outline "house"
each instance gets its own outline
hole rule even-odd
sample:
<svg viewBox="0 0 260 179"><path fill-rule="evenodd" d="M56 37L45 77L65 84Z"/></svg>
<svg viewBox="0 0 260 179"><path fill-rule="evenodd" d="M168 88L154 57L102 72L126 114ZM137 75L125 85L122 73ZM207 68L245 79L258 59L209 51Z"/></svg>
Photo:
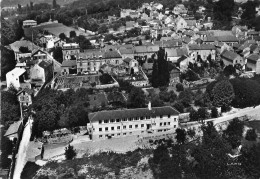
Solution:
<svg viewBox="0 0 260 179"><path fill-rule="evenodd" d="M13 43L9 44L9 48L14 51L15 56L15 60L18 61L21 59L19 58L29 57L31 56L31 52L34 50L41 48L30 41L26 40L19 40L21 41L17 41ZM27 52L21 52L20 49L22 47L24 47L28 48L29 51Z"/></svg>
<svg viewBox="0 0 260 179"><path fill-rule="evenodd" d="M106 61L104 62L107 63L114 65L118 65L123 63L122 57L117 51L111 50L109 50L105 52L102 54L102 58Z"/></svg>
<svg viewBox="0 0 260 179"><path fill-rule="evenodd" d="M185 19L179 16L175 19L175 25L176 31L182 30L186 28L187 28L187 23Z"/></svg>
<svg viewBox="0 0 260 179"><path fill-rule="evenodd" d="M77 74L82 74L90 72L98 73L98 70L99 72L101 66L106 63L105 62L102 58L95 58L97 57L91 58L83 58L79 57L81 58L77 60Z"/></svg>
<svg viewBox="0 0 260 179"><path fill-rule="evenodd" d="M177 110L170 106L158 107L151 108L151 104L149 102L149 108L126 109L120 110L101 111L94 113L89 113L89 117L90 123L87 125L90 130L90 137L92 140L107 139L117 137L121 137L135 135L143 135L149 133L153 133L157 134L165 131L174 132L178 128L179 114Z"/></svg>
<svg viewBox="0 0 260 179"><path fill-rule="evenodd" d="M244 60L241 56L234 52L226 50L225 49L221 55L221 57L225 65L225 66L232 65L234 66L235 64L239 64L243 67L245 63Z"/></svg>
<svg viewBox="0 0 260 179"><path fill-rule="evenodd" d="M174 7L173 12L174 14L178 15L183 14L187 14L188 11L183 4L178 4Z"/></svg>
<svg viewBox="0 0 260 179"><path fill-rule="evenodd" d="M143 59L151 58L153 54L159 51L159 45L150 45L148 46L136 46L135 49L135 59L138 58L145 58Z"/></svg>
<svg viewBox="0 0 260 179"><path fill-rule="evenodd" d="M134 49L132 48L121 48L118 50L123 59L128 58L134 58Z"/></svg>
<svg viewBox="0 0 260 179"><path fill-rule="evenodd" d="M133 29L136 25L136 22L134 21L126 21L126 26L125 30L129 30Z"/></svg>
<svg viewBox="0 0 260 179"><path fill-rule="evenodd" d="M61 67L61 73L62 75L75 74L77 73L77 61L75 60L65 60L67 61L63 61Z"/></svg>
<svg viewBox="0 0 260 179"><path fill-rule="evenodd" d="M75 43L67 43L62 46L63 60L74 60L78 59L78 57L80 50L79 44Z"/></svg>
<svg viewBox="0 0 260 179"><path fill-rule="evenodd" d="M16 67L17 68L15 68L6 74L6 80L7 88L10 88L12 86L17 89L22 88L28 87L28 85L30 89L30 84L27 82L25 81L30 79L28 79L28 76L25 69Z"/></svg>
<svg viewBox="0 0 260 179"><path fill-rule="evenodd" d="M153 60L150 60L148 58L142 66L143 71L148 75L151 75L153 70Z"/></svg>
<svg viewBox="0 0 260 179"><path fill-rule="evenodd" d="M216 56L216 49L214 45L208 44L199 44L201 45L195 44L190 44L189 46L188 44L189 53L191 57L192 58L196 60L199 56L200 56L203 61L206 61L209 56L211 56L211 59L214 60L215 60Z"/></svg>
<svg viewBox="0 0 260 179"><path fill-rule="evenodd" d="M246 59L246 67L251 70L248 71L254 71L258 74L260 74L260 55L258 54L253 54L249 55Z"/></svg>
<svg viewBox="0 0 260 179"><path fill-rule="evenodd" d="M117 18L114 14L114 16L108 16L108 19L109 23L110 23L117 20Z"/></svg>
<svg viewBox="0 0 260 179"><path fill-rule="evenodd" d="M32 26L37 26L37 22L34 20L26 20L24 21L23 22L23 27L25 28L34 27Z"/></svg>
<svg viewBox="0 0 260 179"><path fill-rule="evenodd" d="M124 62L127 66L127 72L130 73L131 73L131 71L133 68L133 72L138 72L139 71L138 62L138 61L132 58L126 58L123 60Z"/></svg>
<svg viewBox="0 0 260 179"><path fill-rule="evenodd" d="M4 136L9 138L10 141L14 141L12 140L17 139L19 138L22 131L23 126L22 128L23 123L22 125L22 120L18 120L20 121L17 121L10 125L8 129L4 135Z"/></svg>
<svg viewBox="0 0 260 179"><path fill-rule="evenodd" d="M188 69L189 61L190 63L190 58L187 56L184 55L179 58L177 63L179 64L180 70L181 71L186 71L184 70Z"/></svg>
<svg viewBox="0 0 260 179"><path fill-rule="evenodd" d="M32 104L32 100L34 93L34 91L33 90L28 88L25 88L21 90L17 93L18 100L22 106L28 106Z"/></svg>
<svg viewBox="0 0 260 179"><path fill-rule="evenodd" d="M49 63L52 63L54 72L56 73L60 73L61 69L61 63L54 59L48 52L44 51L45 50L37 49L39 50L35 50L32 54L31 56L32 60L31 63L36 64L42 62L40 61L45 61Z"/></svg>
<svg viewBox="0 0 260 179"><path fill-rule="evenodd" d="M183 48L165 48L165 52L167 53L167 61L169 61L173 63L177 63L177 61L180 57L184 55L188 55L188 53L187 49Z"/></svg>
<svg viewBox="0 0 260 179"><path fill-rule="evenodd" d="M40 63L36 64L32 67L31 66L30 73L31 82L35 81L40 82L43 84L46 82L47 82L52 79L53 75L54 75L53 70L53 66L52 62L42 61Z"/></svg>
<svg viewBox="0 0 260 179"><path fill-rule="evenodd" d="M197 23L196 20L187 20L189 19L185 20L187 24L187 27L192 28L193 27L197 27Z"/></svg>

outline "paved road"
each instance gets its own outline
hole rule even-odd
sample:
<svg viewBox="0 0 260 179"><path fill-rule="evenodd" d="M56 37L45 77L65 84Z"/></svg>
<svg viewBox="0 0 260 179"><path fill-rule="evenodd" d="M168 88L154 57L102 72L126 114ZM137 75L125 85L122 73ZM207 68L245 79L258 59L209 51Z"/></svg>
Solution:
<svg viewBox="0 0 260 179"><path fill-rule="evenodd" d="M31 131L32 121L33 120L29 119L25 126L23 133L22 140L21 140L17 155L16 163L15 166L13 178L15 179L19 179L23 170L24 167L27 161L27 156L26 158L27 150L28 148L31 135Z"/></svg>
<svg viewBox="0 0 260 179"><path fill-rule="evenodd" d="M216 118L205 120L205 122L212 121L213 121L214 125L216 125L233 119L234 118L243 116L247 115L252 117L258 120L260 120L260 105L255 107L250 107L243 109L241 109L237 112L232 114L228 114L224 116ZM193 127L197 128L202 125L201 124L196 122L188 124L188 127ZM183 127L185 127L185 124L183 124Z"/></svg>

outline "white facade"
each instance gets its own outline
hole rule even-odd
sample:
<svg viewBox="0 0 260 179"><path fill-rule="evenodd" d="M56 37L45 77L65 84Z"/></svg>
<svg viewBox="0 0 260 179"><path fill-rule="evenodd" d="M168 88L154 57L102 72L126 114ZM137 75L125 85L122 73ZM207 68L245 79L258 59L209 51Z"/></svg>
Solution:
<svg viewBox="0 0 260 179"><path fill-rule="evenodd" d="M26 72L26 70L22 68L16 68L6 74L6 78L7 88L8 88L12 86L16 88L17 89L21 87L21 83L25 82L23 81L25 80L23 76Z"/></svg>
<svg viewBox="0 0 260 179"><path fill-rule="evenodd" d="M88 124L88 128L92 131L92 139L97 140L116 137L122 137L132 135L140 135L148 133L158 133L166 131L170 131L174 132L178 127L179 116L179 112L173 108L169 106L154 108L148 107L150 108L129 109L121 110L105 111L101 111L97 113L90 113L89 116L90 120L90 124Z"/></svg>

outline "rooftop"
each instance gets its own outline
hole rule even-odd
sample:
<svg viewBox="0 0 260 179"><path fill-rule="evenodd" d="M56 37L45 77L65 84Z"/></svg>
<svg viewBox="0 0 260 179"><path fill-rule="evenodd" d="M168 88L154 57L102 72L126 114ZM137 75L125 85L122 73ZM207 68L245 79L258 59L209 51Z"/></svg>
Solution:
<svg viewBox="0 0 260 179"><path fill-rule="evenodd" d="M163 106L165 107L155 107L150 110L147 108L128 109L116 110L105 111L101 111L93 113L89 113L89 118L91 122L99 121L99 120L118 119L128 118L143 117L147 116L152 117L154 117L164 115L179 115L179 112L175 109L173 107L167 106Z"/></svg>
<svg viewBox="0 0 260 179"><path fill-rule="evenodd" d="M10 125L8 129L4 135L4 136L9 137L18 137L17 133L18 133L19 128L22 122L21 119L20 121L14 122L14 123Z"/></svg>
<svg viewBox="0 0 260 179"><path fill-rule="evenodd" d="M76 66L76 60L66 60L62 62L62 66L60 67L69 67Z"/></svg>

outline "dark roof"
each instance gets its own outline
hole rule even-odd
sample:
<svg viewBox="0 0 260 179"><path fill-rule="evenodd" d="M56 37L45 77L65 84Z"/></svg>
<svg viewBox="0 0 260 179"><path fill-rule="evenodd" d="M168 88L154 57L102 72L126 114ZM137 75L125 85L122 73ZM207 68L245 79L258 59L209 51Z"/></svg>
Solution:
<svg viewBox="0 0 260 179"><path fill-rule="evenodd" d="M189 47L190 50L214 50L215 48L216 47L210 44L203 44L199 45L195 44L190 44Z"/></svg>
<svg viewBox="0 0 260 179"><path fill-rule="evenodd" d="M227 42L238 42L239 40L234 36L228 35L230 36L219 36L217 37L218 41Z"/></svg>
<svg viewBox="0 0 260 179"><path fill-rule="evenodd" d="M124 61L128 63L133 60L134 59L132 59L128 57L123 60Z"/></svg>
<svg viewBox="0 0 260 179"><path fill-rule="evenodd" d="M39 64L39 66L45 69L45 68L49 67L52 63L51 62L41 61Z"/></svg>
<svg viewBox="0 0 260 179"><path fill-rule="evenodd" d="M187 57L188 56L183 55L176 61L180 62L186 59Z"/></svg>
<svg viewBox="0 0 260 179"><path fill-rule="evenodd" d="M22 93L23 91L31 95L35 92L33 90L28 88L25 88L21 90L16 94L18 95Z"/></svg>
<svg viewBox="0 0 260 179"><path fill-rule="evenodd" d="M228 51L226 50L220 55L225 58L233 61L233 60L239 56L238 54L231 51Z"/></svg>
<svg viewBox="0 0 260 179"><path fill-rule="evenodd" d="M60 67L69 67L76 66L76 60L66 60L62 62L62 66Z"/></svg>
<svg viewBox="0 0 260 179"><path fill-rule="evenodd" d="M257 54L251 54L251 55L247 57L248 62L256 63L260 58L260 56Z"/></svg>
<svg viewBox="0 0 260 179"><path fill-rule="evenodd" d="M6 136L19 137L17 135L19 128L22 123L21 119L20 121L15 122L9 126L9 127L4 136Z"/></svg>
<svg viewBox="0 0 260 179"><path fill-rule="evenodd" d="M116 51L109 51L111 50L104 52L102 56L104 59L115 58L121 58L121 55Z"/></svg>
<svg viewBox="0 0 260 179"><path fill-rule="evenodd" d="M92 122L101 120L116 119L130 118L139 117L152 116L152 117L164 115L179 115L179 113L177 110L170 106L166 106L162 107L155 107L150 110L147 108L128 109L116 110L105 111L101 111L89 114L89 120Z"/></svg>

